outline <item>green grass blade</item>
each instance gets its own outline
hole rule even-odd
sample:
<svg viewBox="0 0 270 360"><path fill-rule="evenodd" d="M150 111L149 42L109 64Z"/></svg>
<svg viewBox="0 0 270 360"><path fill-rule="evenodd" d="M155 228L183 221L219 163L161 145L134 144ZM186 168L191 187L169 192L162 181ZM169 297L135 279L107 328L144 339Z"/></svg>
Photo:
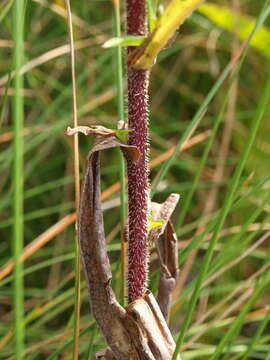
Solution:
<svg viewBox="0 0 270 360"><path fill-rule="evenodd" d="M12 0L10 0L4 7L1 11L0 14L0 22L4 19L5 15L6 17L8 13L12 6L14 1Z"/></svg>
<svg viewBox="0 0 270 360"><path fill-rule="evenodd" d="M270 360L270 351L266 358L265 360Z"/></svg>
<svg viewBox="0 0 270 360"><path fill-rule="evenodd" d="M75 264L75 282L74 311L73 338L74 338L73 345L73 359L76 360L78 359L79 349L80 325L80 269L81 271L80 262L80 254L78 242L78 238L76 225L75 223L74 240ZM67 15L69 35L71 62L72 87L73 117L73 126L76 127L78 126L77 110L77 96L76 85L75 62L75 54L71 8L69 0L65 0ZM79 152L79 139L78 134L75 134L73 138L74 164L75 190L75 195L76 213L79 217L80 195L80 175Z"/></svg>
<svg viewBox="0 0 270 360"><path fill-rule="evenodd" d="M8 80L5 87L5 90L2 102L0 106L0 128L2 127L4 119L5 107L7 100L8 95L8 91L11 79L11 70L8 75Z"/></svg>
<svg viewBox="0 0 270 360"><path fill-rule="evenodd" d="M96 337L97 331L97 326L95 326L91 334L91 338L89 344L89 346L86 358L86 360L92 359L91 358L93 354L93 352L94 342Z"/></svg>
<svg viewBox="0 0 270 360"><path fill-rule="evenodd" d="M24 164L23 151L23 138L22 133L24 118L24 103L21 91L23 87L23 76L18 72L23 63L24 51L24 0L16 0L14 4L13 13L13 27L14 47L15 93L13 104L14 148L13 179L13 211L14 215L13 232L13 251L15 263L14 272L14 303L15 337L15 351L17 359L22 359L22 355L24 347L24 301L23 266L20 258L23 248L24 237L23 214L24 182L23 168Z"/></svg>
<svg viewBox="0 0 270 360"><path fill-rule="evenodd" d="M127 208L125 178L125 161L122 152L118 149L119 157L120 179L121 188L120 189L120 210L121 232L121 244L122 264L121 271L122 293L122 303L125 304L126 292L126 243L124 237L125 226L127 213ZM117 78L117 94L118 112L118 116L119 120L125 121L124 106L123 74L122 51L121 46L118 46L115 51ZM121 37L121 30L120 7L120 2L118 1L113 2L114 10L115 34L117 37Z"/></svg>
<svg viewBox="0 0 270 360"><path fill-rule="evenodd" d="M141 45L146 38L147 37L139 36L129 36L121 37L121 36L120 32L118 35L118 30L116 26L116 37L110 39L105 42L102 47L104 48L119 47L137 46ZM115 8L119 8L119 4L117 3L113 3L113 4ZM116 14L115 12L115 16L116 18ZM116 24L117 26L117 22L116 20Z"/></svg>
<svg viewBox="0 0 270 360"><path fill-rule="evenodd" d="M226 30L231 32L235 32L239 39L243 41L245 40L254 26L256 22L256 18L246 15L242 14L239 16L237 29L235 29L234 22L235 14L232 8L211 3L205 3L197 10L215 24L220 27ZM265 56L269 59L270 57L270 50L268 45L270 41L270 31L267 26L263 26L259 32L254 37L251 42L251 46L255 48L259 51Z"/></svg>
<svg viewBox="0 0 270 360"><path fill-rule="evenodd" d="M74 266L75 272L75 282L74 287L75 291L74 302L74 322L73 326L74 332L73 340L74 338L73 345L73 359L78 359L79 347L80 324L80 309L81 297L80 293L81 289L80 282L80 273L81 269L80 264L80 254L78 240L79 242L77 232L74 237L74 248L75 262Z"/></svg>

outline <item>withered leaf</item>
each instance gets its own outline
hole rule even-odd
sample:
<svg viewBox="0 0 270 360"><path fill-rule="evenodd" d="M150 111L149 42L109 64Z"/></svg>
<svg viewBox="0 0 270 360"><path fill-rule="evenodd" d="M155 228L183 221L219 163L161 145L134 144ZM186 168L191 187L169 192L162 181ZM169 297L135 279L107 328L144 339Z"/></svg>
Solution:
<svg viewBox="0 0 270 360"><path fill-rule="evenodd" d="M142 69L146 70L151 68L154 63L156 58L159 53L173 36L175 32L186 19L204 0L171 0L160 17L155 27L152 32L141 45L136 48L130 55L128 59L128 65L138 69Z"/></svg>
<svg viewBox="0 0 270 360"><path fill-rule="evenodd" d="M82 191L78 223L78 233L81 256L84 268L88 286L93 314L105 337L107 342L117 359L128 360L134 351L132 347L129 335L122 321L125 316L126 312L118 303L111 287L110 282L112 277L110 265L106 250L105 238L103 220L100 197L100 175L99 152L119 145L130 156L134 159L138 158L138 151L135 147L131 147L123 144L113 137L107 138L102 137L94 146L88 157L83 186Z"/></svg>
<svg viewBox="0 0 270 360"><path fill-rule="evenodd" d="M67 135L71 136L78 133L81 133L87 136L88 135L97 135L105 137L106 136L115 136L116 134L116 130L107 128L102 126L96 125L94 126L89 127L87 126L78 126L74 128L68 127L66 133L68 134Z"/></svg>
<svg viewBox="0 0 270 360"><path fill-rule="evenodd" d="M94 360L116 360L112 352L109 348L108 348L101 350L96 353L93 359Z"/></svg>
<svg viewBox="0 0 270 360"><path fill-rule="evenodd" d="M150 358L154 360L160 359L161 360L171 360L175 347L175 343L160 309L153 295L150 291L147 291L144 297L134 301L126 307L127 313L134 318L141 329L145 332L148 343L151 350L151 354Z"/></svg>
<svg viewBox="0 0 270 360"><path fill-rule="evenodd" d="M106 247L100 196L100 151L118 146L135 162L139 156L137 148L121 143L115 136L105 137L99 135L97 141L88 156L82 191L78 223L78 234L82 261L88 286L93 314L105 338L108 345L107 349L96 354L94 359L141 360L170 360L175 348L175 344L158 305L152 294L148 292L143 297L128 305L126 309L119 304L110 285L112 275Z"/></svg>
<svg viewBox="0 0 270 360"><path fill-rule="evenodd" d="M80 133L81 133L87 136L90 135L94 135L104 137L113 137L121 142L122 145L126 144L129 132L134 131L131 129L127 129L123 127L125 123L123 125L121 121L119 121L118 124L120 127L122 124L122 128L114 129L107 128L103 126L96 125L90 126L92 127L84 126L78 126L74 128L68 127L66 131L66 134L70 136ZM120 142L118 146L122 146L120 144Z"/></svg>
<svg viewBox="0 0 270 360"><path fill-rule="evenodd" d="M164 232L171 217L176 207L180 197L179 194L171 194L166 200L165 202L161 204L154 202L151 203L152 221L157 221L162 220L162 222L161 226L156 227L149 232L149 236L148 238L151 243L155 242Z"/></svg>
<svg viewBox="0 0 270 360"><path fill-rule="evenodd" d="M160 282L157 297L157 301L165 318L168 322L169 310L170 310L171 294L175 287L179 272L177 257L177 237L173 228L173 226L170 220L172 214L179 200L179 194L171 194L163 204L152 203L152 216L153 220L163 219L162 225L153 229L149 233L149 242L155 242L160 263L161 274L160 275Z"/></svg>

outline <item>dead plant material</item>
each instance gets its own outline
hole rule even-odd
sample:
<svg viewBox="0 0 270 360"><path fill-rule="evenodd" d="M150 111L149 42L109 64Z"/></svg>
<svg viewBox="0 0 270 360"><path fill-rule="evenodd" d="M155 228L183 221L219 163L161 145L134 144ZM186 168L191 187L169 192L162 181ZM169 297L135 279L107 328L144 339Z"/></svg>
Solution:
<svg viewBox="0 0 270 360"><path fill-rule="evenodd" d="M137 148L123 143L113 135L111 136L98 136L96 143L88 156L81 199L78 223L78 232L81 255L90 296L93 314L105 338L109 348L103 352L96 354L96 359L136 360L142 359L149 360L171 360L175 348L175 344L161 311L153 295L148 291L140 298L131 303L125 309L118 303L110 284L112 276L109 260L106 250L106 245L100 195L100 166L99 155L100 151L119 146L129 160L136 162L140 155ZM81 129L74 129L75 133Z"/></svg>
<svg viewBox="0 0 270 360"><path fill-rule="evenodd" d="M102 126L96 125L98 126L90 126L92 127L84 126L79 126L75 128L68 127L66 132L68 136L74 135L80 132L87 136L92 134L106 137L107 136L112 136L116 135L116 130L110 129Z"/></svg>
<svg viewBox="0 0 270 360"><path fill-rule="evenodd" d="M151 230L149 234L149 238L150 242L155 242L160 263L161 274L160 275L160 282L157 296L157 300L164 317L168 322L172 292L175 288L179 273L177 256L178 250L177 241L177 237L170 219L173 212L174 211L179 200L179 194L171 194L165 202L161 204L156 203L152 203L152 217L153 221L163 220L163 224Z"/></svg>

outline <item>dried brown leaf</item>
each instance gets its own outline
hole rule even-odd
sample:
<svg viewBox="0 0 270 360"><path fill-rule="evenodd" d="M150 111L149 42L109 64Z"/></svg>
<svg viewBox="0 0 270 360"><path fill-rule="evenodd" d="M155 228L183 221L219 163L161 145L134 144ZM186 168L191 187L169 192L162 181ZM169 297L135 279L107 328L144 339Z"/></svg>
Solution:
<svg viewBox="0 0 270 360"><path fill-rule="evenodd" d="M147 291L144 297L134 301L126 307L127 313L135 319L137 323L146 335L148 345L151 351L151 359L156 360L171 360L175 348L175 344L169 329L164 318L160 309L153 295L150 291Z"/></svg>
<svg viewBox="0 0 270 360"><path fill-rule="evenodd" d="M116 130L107 128L102 126L96 125L98 126L87 127L89 126L79 126L74 128L68 127L66 133L67 135L71 136L78 133L81 133L87 136L88 135L110 136L115 136L116 134Z"/></svg>
<svg viewBox="0 0 270 360"><path fill-rule="evenodd" d="M167 321L169 316L171 300L172 292L175 288L179 273L177 257L177 238L171 222L169 221L167 225L166 230L164 237L157 240L157 247L161 265L160 282L157 297L157 301L162 311L163 315Z"/></svg>
<svg viewBox="0 0 270 360"><path fill-rule="evenodd" d="M164 232L166 228L168 222L170 218L176 207L180 197L179 194L171 194L164 203L161 204L154 202L151 203L152 219L154 221L163 220L163 224L161 226L157 227L156 227L149 232L149 238L148 238L151 243L154 243Z"/></svg>
<svg viewBox="0 0 270 360"><path fill-rule="evenodd" d="M89 154L86 167L78 222L78 231L81 256L89 291L93 314L105 338L109 348L100 353L96 354L95 359L140 360L170 360L175 347L174 342L158 305L152 294L148 292L143 297L128 305L126 309L119 304L110 285L112 275L106 247L100 196L100 170L99 153L103 150L118 146L125 152L126 156L131 157L135 162L140 154L135 147L126 145L113 136L107 137L98 136L98 140Z"/></svg>
<svg viewBox="0 0 270 360"><path fill-rule="evenodd" d="M179 194L171 194L163 204L152 203L152 217L154 221L163 220L163 224L162 225L151 230L149 234L149 241L156 243L157 252L159 257L161 270L159 287L157 297L157 301L163 314L164 318L168 321L171 299L171 294L176 285L177 278L179 273L177 257L177 237L170 219L173 212L179 200Z"/></svg>
<svg viewBox="0 0 270 360"><path fill-rule="evenodd" d="M93 314L105 337L108 344L117 358L118 359L128 360L133 352L132 342L128 333L122 321L127 312L118 303L110 284L112 276L109 261L106 250L105 238L103 220L100 197L100 174L99 151L119 146L129 153L132 158L138 156L136 151L128 146L122 144L117 140L112 137L110 138L101 138L93 148L88 157L83 186L80 207L78 226L78 232L81 255L84 268L90 296Z"/></svg>
<svg viewBox="0 0 270 360"><path fill-rule="evenodd" d="M97 352L93 358L93 360L116 360L112 352L109 348L108 348L101 350Z"/></svg>

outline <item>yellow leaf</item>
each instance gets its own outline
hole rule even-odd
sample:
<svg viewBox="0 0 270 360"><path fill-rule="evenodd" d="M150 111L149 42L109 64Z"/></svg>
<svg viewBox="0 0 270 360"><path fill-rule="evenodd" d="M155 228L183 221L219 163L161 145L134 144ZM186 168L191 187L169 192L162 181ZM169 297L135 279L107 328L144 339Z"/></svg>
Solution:
<svg viewBox="0 0 270 360"><path fill-rule="evenodd" d="M205 1L203 0L171 0L169 4L158 21L156 26L153 31L150 35L141 46L134 50L131 54L128 62L129 66L140 69L149 69L153 64L157 55L166 45L175 32L178 28L193 11Z"/></svg>
<svg viewBox="0 0 270 360"><path fill-rule="evenodd" d="M245 40L255 26L256 20L250 16L240 14L238 18L236 18L236 15L230 8L210 3L205 3L197 10L204 15L214 23L226 30L236 33L240 40ZM255 34L251 40L251 45L258 50L267 57L270 58L270 31L266 26L262 26L260 30Z"/></svg>
<svg viewBox="0 0 270 360"><path fill-rule="evenodd" d="M63 8L63 9L67 8L65 6L65 1L63 0L53 0L54 3L59 6Z"/></svg>

